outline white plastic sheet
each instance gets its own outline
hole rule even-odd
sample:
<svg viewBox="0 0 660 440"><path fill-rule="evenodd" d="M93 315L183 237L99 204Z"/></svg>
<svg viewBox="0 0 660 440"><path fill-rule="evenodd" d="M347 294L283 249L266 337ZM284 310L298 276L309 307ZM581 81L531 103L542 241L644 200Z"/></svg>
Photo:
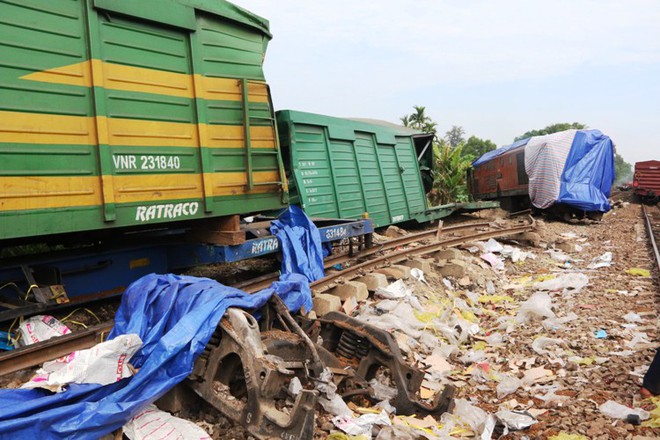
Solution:
<svg viewBox="0 0 660 440"><path fill-rule="evenodd" d="M49 315L37 315L25 320L19 325L18 330L19 338L18 336L17 346L25 346L44 341L54 337L65 335L71 333L70 329L65 325L55 318Z"/></svg>
<svg viewBox="0 0 660 440"><path fill-rule="evenodd" d="M43 388L58 392L62 391L64 386L71 383L94 383L105 385L116 382L124 378L133 376L128 365L132 357L142 346L142 340L135 334L118 335L115 339L98 344L90 349L76 351L67 356L46 363L37 371L37 375L21 387L23 388Z"/></svg>
<svg viewBox="0 0 660 440"><path fill-rule="evenodd" d="M210 440L211 438L206 431L197 425L190 421L173 416L166 412L157 409L154 405L150 405L144 410L126 424L123 428L123 433L131 440Z"/></svg>
<svg viewBox="0 0 660 440"><path fill-rule="evenodd" d="M537 283L534 286L535 289L541 291L561 291L565 294L570 293L579 293L589 282L587 275L580 273L570 273L566 274L563 274L555 278Z"/></svg>

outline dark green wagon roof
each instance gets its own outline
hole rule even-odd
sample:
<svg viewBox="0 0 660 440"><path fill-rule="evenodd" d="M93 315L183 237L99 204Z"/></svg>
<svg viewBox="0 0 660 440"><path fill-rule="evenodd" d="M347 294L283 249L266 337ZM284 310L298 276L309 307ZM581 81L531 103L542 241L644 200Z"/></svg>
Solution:
<svg viewBox="0 0 660 440"><path fill-rule="evenodd" d="M268 37L272 37L269 28L269 21L225 0L101 0L93 0L94 7L125 14L160 23L191 30L195 30L195 9L226 18L257 29Z"/></svg>

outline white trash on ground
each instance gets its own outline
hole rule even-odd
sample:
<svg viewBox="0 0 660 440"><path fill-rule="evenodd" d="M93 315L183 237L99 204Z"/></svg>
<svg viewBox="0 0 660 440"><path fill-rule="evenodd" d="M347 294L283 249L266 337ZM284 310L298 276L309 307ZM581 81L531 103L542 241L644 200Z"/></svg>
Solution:
<svg viewBox="0 0 660 440"><path fill-rule="evenodd" d="M598 257L594 258L591 262L587 267L590 269L596 269L604 267L608 267L611 266L613 260L613 256L612 252L606 252Z"/></svg>
<svg viewBox="0 0 660 440"><path fill-rule="evenodd" d="M123 433L131 440L210 440L211 438L206 431L194 423L174 416L166 412L159 410L155 405L150 405L143 411L130 420L123 428Z"/></svg>
<svg viewBox="0 0 660 440"><path fill-rule="evenodd" d="M556 345L563 345L566 343L561 339L544 337L542 336L535 339L532 344L532 348L537 354L544 355L551 354L551 351L547 350L547 348Z"/></svg>
<svg viewBox="0 0 660 440"><path fill-rule="evenodd" d="M373 425L386 426L391 426L391 422L388 413L383 410L381 412L376 414L372 413L368 414L364 414L356 418L349 416L337 416L332 419L332 423L340 430L351 436L363 436L370 440Z"/></svg>
<svg viewBox="0 0 660 440"><path fill-rule="evenodd" d="M589 279L585 274L579 273L567 273L552 279L539 282L534 285L534 288L539 291L557 291L562 290L564 294L571 293L577 293L589 283Z"/></svg>
<svg viewBox="0 0 660 440"><path fill-rule="evenodd" d="M499 409L495 414L496 417L506 428L514 430L519 430L527 428L534 424L538 421L531 415L527 413L503 409Z"/></svg>
<svg viewBox="0 0 660 440"><path fill-rule="evenodd" d="M650 417L650 413L644 409L638 408L630 408L624 405L618 403L611 400L609 400L599 406L599 409L601 413L609 417L614 418L621 419L625 420L629 415L637 415L640 420L646 420Z"/></svg>
<svg viewBox="0 0 660 440"><path fill-rule="evenodd" d="M516 377L506 376L500 382L497 386L496 389L498 399L501 399L506 396L515 392L519 388L523 386L523 382Z"/></svg>
<svg viewBox="0 0 660 440"><path fill-rule="evenodd" d="M25 346L44 341L54 337L70 334L71 330L61 322L52 316L48 315L36 315L25 320L18 326L18 333L17 346Z"/></svg>
<svg viewBox="0 0 660 440"><path fill-rule="evenodd" d="M519 322L525 322L528 318L532 317L555 318L555 314L552 310L552 300L548 293L542 292L534 292L526 301L522 303L515 320Z"/></svg>
<svg viewBox="0 0 660 440"><path fill-rule="evenodd" d="M481 254L481 259L482 259L490 264L493 269L497 271L501 271L505 268L503 259L499 257L492 253Z"/></svg>
<svg viewBox="0 0 660 440"><path fill-rule="evenodd" d="M22 388L43 388L58 392L62 391L64 386L71 383L94 383L104 385L110 384L133 375L129 367L129 362L133 356L142 346L142 342L137 334L125 334L108 341L99 344L89 349L72 352L70 355L44 363L33 378L22 386Z"/></svg>
<svg viewBox="0 0 660 440"><path fill-rule="evenodd" d="M403 280L398 280L385 287L378 287L374 294L378 297L388 299L402 299L411 295L411 291L406 286Z"/></svg>

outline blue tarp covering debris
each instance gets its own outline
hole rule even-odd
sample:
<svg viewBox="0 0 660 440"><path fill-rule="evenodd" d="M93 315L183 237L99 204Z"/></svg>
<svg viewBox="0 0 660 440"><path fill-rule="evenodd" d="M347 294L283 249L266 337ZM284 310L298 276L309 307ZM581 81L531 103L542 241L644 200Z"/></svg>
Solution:
<svg viewBox="0 0 660 440"><path fill-rule="evenodd" d="M610 209L609 198L611 187L615 179L614 162L614 147L610 138L598 130L568 130L568 131L528 138L486 153L471 163L474 166L478 166L514 149L524 148L526 172L530 179L529 185L530 197L535 207L546 208L553 204L565 204L581 210L606 212ZM568 144L563 143L563 139L568 139ZM551 171L556 167L556 173Z"/></svg>
<svg viewBox="0 0 660 440"><path fill-rule="evenodd" d="M521 140L517 141L512 144L500 147L494 150L489 151L485 153L481 156L472 162L472 166L477 166L503 154L514 149L522 147L527 144L530 138L528 138Z"/></svg>
<svg viewBox="0 0 660 440"><path fill-rule="evenodd" d="M71 385L63 392L56 394L42 389L26 390L0 390L0 438L67 439L96 439L121 427L140 411L190 374L195 360L203 350L228 307L238 307L249 310L257 310L274 294L280 296L292 312L304 307L308 311L313 307L308 277L297 273L284 273L280 280L267 289L252 295L209 279L184 276L150 274L133 283L126 291L115 317L115 325L108 339L124 334L133 333L139 335L144 345L131 362L139 371L133 377L105 386L95 384ZM306 228L300 214L292 211L291 216L280 219L279 234L286 234L281 243L288 245L289 266L311 274L319 274L316 257L307 257L307 263L303 264L302 249L320 249L320 238L301 234L299 228ZM296 237L304 240L301 248L296 241Z"/></svg>
<svg viewBox="0 0 660 440"><path fill-rule="evenodd" d="M561 186L557 203L563 203L587 211L596 211L607 212L610 208L609 198L612 185L615 179L614 152L614 147L610 138L598 130L578 130L575 136L561 178Z"/></svg>

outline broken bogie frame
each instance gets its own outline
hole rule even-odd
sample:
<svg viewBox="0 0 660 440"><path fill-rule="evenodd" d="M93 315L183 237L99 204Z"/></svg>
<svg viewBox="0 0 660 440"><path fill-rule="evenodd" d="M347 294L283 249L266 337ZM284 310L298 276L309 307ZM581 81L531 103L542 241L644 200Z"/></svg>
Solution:
<svg viewBox="0 0 660 440"><path fill-rule="evenodd" d="M342 313L333 312L318 320L299 319L300 324L293 318L280 298L274 295L260 312L260 320L240 309L229 308L204 351L197 360L188 383L196 393L233 421L244 426L250 434L260 439L273 439L304 440L313 438L316 406L319 399L319 389L324 389L323 371L328 370L333 373L331 381L343 398L361 395L377 402L374 390L367 384L381 368L387 370L396 390L396 396L389 401L400 414L440 414L448 410L454 390L448 386L429 404L418 397L424 372L406 365L397 345L387 332L361 322ZM296 391L291 385L296 377L303 389Z"/></svg>

